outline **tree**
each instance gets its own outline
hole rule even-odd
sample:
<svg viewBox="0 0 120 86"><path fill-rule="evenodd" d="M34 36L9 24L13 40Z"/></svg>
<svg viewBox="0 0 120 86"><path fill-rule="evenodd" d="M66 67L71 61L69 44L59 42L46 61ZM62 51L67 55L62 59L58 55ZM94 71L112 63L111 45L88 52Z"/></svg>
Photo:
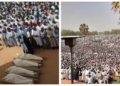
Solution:
<svg viewBox="0 0 120 86"><path fill-rule="evenodd" d="M104 33L105 35L109 35L110 33L110 31L104 31Z"/></svg>
<svg viewBox="0 0 120 86"><path fill-rule="evenodd" d="M85 44L85 37L88 33L89 28L87 24L86 26L85 22L84 24L81 24L79 28L81 34L82 33L84 36L84 46ZM84 48L84 52L85 54L85 50Z"/></svg>
<svg viewBox="0 0 120 86"><path fill-rule="evenodd" d="M114 10L114 12L118 12L119 10L119 16L120 14L120 2L112 2L112 10ZM118 25L120 25L120 15L119 17L119 21Z"/></svg>
<svg viewBox="0 0 120 86"><path fill-rule="evenodd" d="M75 34L78 35L82 35L79 31L75 31Z"/></svg>
<svg viewBox="0 0 120 86"><path fill-rule="evenodd" d="M89 33L91 33L91 35L98 35L98 32L97 31L93 31Z"/></svg>
<svg viewBox="0 0 120 86"><path fill-rule="evenodd" d="M81 24L79 28L81 34L82 33L85 37L87 34L89 29L88 25L84 24Z"/></svg>
<svg viewBox="0 0 120 86"><path fill-rule="evenodd" d="M112 2L112 11L113 9L115 13L116 12L119 10L120 6L120 2Z"/></svg>
<svg viewBox="0 0 120 86"><path fill-rule="evenodd" d="M63 29L61 33L62 36L72 36L77 34L74 32L75 31Z"/></svg>

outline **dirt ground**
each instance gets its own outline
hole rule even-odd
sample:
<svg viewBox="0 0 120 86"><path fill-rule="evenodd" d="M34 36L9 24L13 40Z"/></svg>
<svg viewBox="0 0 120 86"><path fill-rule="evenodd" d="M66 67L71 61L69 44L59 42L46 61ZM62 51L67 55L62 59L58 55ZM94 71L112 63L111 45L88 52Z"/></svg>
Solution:
<svg viewBox="0 0 120 86"><path fill-rule="evenodd" d="M61 84L71 84L71 80L61 80ZM74 79L74 84L86 84L83 82L79 82L75 80Z"/></svg>
<svg viewBox="0 0 120 86"><path fill-rule="evenodd" d="M48 58L44 61L43 65L44 64L42 68L41 66L41 70L42 74L40 76L39 84L58 84L59 82L59 50L57 49L49 50L51 49L46 50L48 49L35 49L35 55L40 56L42 56ZM19 47L14 47L10 48L6 47L8 48L2 47L0 45L0 81L5 75L5 73L4 73L6 69L7 68L11 66L12 65L12 61L14 57L15 58L17 57L16 53L18 53L23 52L21 48Z"/></svg>

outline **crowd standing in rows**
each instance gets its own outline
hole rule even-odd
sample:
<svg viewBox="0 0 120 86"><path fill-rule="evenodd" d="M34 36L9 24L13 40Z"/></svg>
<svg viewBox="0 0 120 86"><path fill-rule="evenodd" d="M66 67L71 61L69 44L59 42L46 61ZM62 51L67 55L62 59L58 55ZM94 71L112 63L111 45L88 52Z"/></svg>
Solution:
<svg viewBox="0 0 120 86"><path fill-rule="evenodd" d="M42 47L46 49L48 49L55 48L59 46L59 3L57 2L4 2L0 3L0 40L0 44L6 46L7 48L7 46L11 47L16 46L21 46L24 52L27 53L34 53L34 51L33 46L34 48L38 48Z"/></svg>
<svg viewBox="0 0 120 86"><path fill-rule="evenodd" d="M116 78L114 77L119 77L120 69L120 35L107 35L109 36L103 35L98 35L96 36L90 36L83 38L76 39L77 44L73 47L73 59L74 75L74 79L78 81L83 81L89 84L97 83L101 84L104 83L113 83L113 82ZM61 64L62 68L61 69L62 79L71 79L71 57L70 50L68 46L65 46L64 41L62 43L62 49Z"/></svg>

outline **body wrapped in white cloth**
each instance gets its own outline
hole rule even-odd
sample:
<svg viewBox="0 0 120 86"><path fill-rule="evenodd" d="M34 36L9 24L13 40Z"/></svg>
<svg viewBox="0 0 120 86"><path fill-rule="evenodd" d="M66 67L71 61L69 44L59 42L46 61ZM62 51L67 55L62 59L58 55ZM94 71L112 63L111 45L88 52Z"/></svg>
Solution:
<svg viewBox="0 0 120 86"><path fill-rule="evenodd" d="M37 67L42 65L35 62L24 60L17 58L13 60L14 64L17 66L32 67Z"/></svg>
<svg viewBox="0 0 120 86"><path fill-rule="evenodd" d="M35 55L22 53L19 53L18 56L18 58L22 59L31 60L43 60L43 58Z"/></svg>
<svg viewBox="0 0 120 86"><path fill-rule="evenodd" d="M4 81L16 84L34 84L34 83L32 79L28 79L28 78L18 75L10 73L11 74L7 74L2 80L4 80Z"/></svg>
<svg viewBox="0 0 120 86"><path fill-rule="evenodd" d="M20 75L25 75L34 76L35 75L35 71L34 73L33 71L22 68L20 67L13 66L9 67L7 70L6 68L6 72L12 73Z"/></svg>

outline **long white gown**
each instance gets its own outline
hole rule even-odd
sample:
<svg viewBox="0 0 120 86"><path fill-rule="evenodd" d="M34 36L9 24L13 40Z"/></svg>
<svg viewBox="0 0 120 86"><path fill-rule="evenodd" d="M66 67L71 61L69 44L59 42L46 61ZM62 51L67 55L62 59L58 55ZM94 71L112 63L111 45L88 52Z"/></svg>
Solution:
<svg viewBox="0 0 120 86"><path fill-rule="evenodd" d="M79 71L79 81L83 80L82 79L82 76L80 76L81 71Z"/></svg>
<svg viewBox="0 0 120 86"><path fill-rule="evenodd" d="M34 37L35 41L36 41L37 45L42 46L43 46L42 41L40 36L40 32L37 28L36 31L32 30L32 35L38 35L38 37Z"/></svg>
<svg viewBox="0 0 120 86"><path fill-rule="evenodd" d="M14 66L12 66L7 69L6 70L7 72L16 74L21 75L27 75L34 76L34 72L30 70L25 69L20 67Z"/></svg>
<svg viewBox="0 0 120 86"><path fill-rule="evenodd" d="M69 79L69 71L70 70L66 69L65 74L66 75L66 79Z"/></svg>
<svg viewBox="0 0 120 86"><path fill-rule="evenodd" d="M69 74L69 78L71 81L71 69L68 70Z"/></svg>
<svg viewBox="0 0 120 86"><path fill-rule="evenodd" d="M82 81L85 81L85 71L82 71Z"/></svg>
<svg viewBox="0 0 120 86"><path fill-rule="evenodd" d="M43 60L43 58L39 56L33 55L32 54L20 53L18 56L18 58L28 60Z"/></svg>
<svg viewBox="0 0 120 86"><path fill-rule="evenodd" d="M32 67L38 67L40 65L38 63L30 61L24 60L17 58L13 60L14 64L17 66Z"/></svg>
<svg viewBox="0 0 120 86"><path fill-rule="evenodd" d="M33 84L33 80L31 79L29 79L25 77L18 75L10 73L11 74L6 75L3 79L4 81L17 84Z"/></svg>

